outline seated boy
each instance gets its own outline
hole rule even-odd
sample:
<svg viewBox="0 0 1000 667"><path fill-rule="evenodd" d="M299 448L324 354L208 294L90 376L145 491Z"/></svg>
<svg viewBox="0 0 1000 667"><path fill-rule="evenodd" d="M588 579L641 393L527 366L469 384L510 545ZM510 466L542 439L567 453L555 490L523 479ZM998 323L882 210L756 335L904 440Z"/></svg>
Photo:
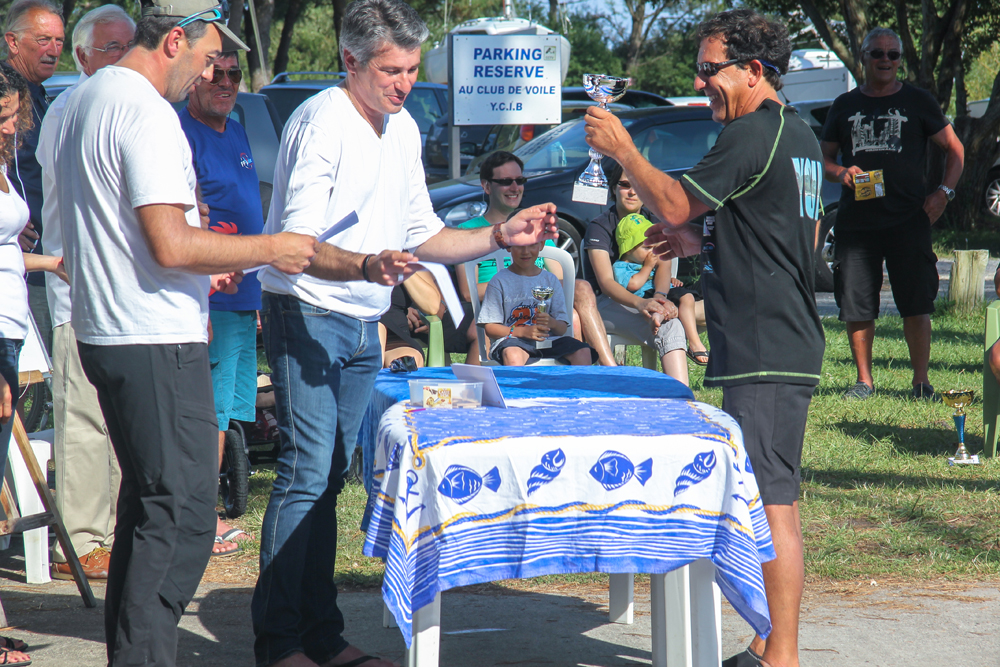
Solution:
<svg viewBox="0 0 1000 667"><path fill-rule="evenodd" d="M532 358L564 358L572 365L589 365L596 361L596 354L590 346L566 334L568 322L562 285L554 275L538 267L535 262L543 244L511 247L512 265L497 272L487 285L478 322L485 325L485 332L492 342L490 358L504 365L523 366ZM537 285L553 289L547 313L535 313L537 302L531 291ZM538 348L535 342L546 340L551 333L558 338L551 338L551 347Z"/></svg>
<svg viewBox="0 0 1000 667"><path fill-rule="evenodd" d="M636 212L623 217L616 229L616 241L621 252L621 258L613 264L613 268L615 280L631 292L648 299L654 295L653 276L655 272L656 258L652 251L643 245L646 230L653 225L648 219ZM697 364L703 366L707 365L709 354L698 334L695 307L695 292L672 278L672 289L664 296L678 307L678 317L684 329L688 342L687 356ZM656 340L658 348L664 347L659 335ZM658 349L662 356L664 350Z"/></svg>

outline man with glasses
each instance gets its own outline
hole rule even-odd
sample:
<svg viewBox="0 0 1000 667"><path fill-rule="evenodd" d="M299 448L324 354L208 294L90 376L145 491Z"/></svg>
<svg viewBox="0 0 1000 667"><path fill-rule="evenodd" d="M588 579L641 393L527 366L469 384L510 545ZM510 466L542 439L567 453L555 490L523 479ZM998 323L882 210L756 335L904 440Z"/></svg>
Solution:
<svg viewBox="0 0 1000 667"><path fill-rule="evenodd" d="M180 122L190 145L202 202L209 207L209 230L223 234L253 235L262 233L264 223L258 178L246 131L236 120L229 118L236 104L238 88L242 75L236 52L227 52L218 57L211 80L200 80L190 91L187 107L179 112ZM248 422L255 421L257 354L257 312L261 306L261 290L257 272L244 275L237 294L213 293L209 300L212 335L209 347L215 409L219 427L218 441L219 463L221 468L225 445L225 435L232 419ZM235 538L244 531L230 526L218 518L212 557L233 555L243 550Z"/></svg>
<svg viewBox="0 0 1000 667"><path fill-rule="evenodd" d="M901 317L913 372L912 398L934 400L935 393L928 376L931 336L931 318L938 289L938 276L930 229L955 195L954 189L963 170L964 148L931 94L896 79L902 51L901 39L889 28L876 28L867 35L861 47L866 80L857 88L838 97L829 110L821 138L827 180L842 184L842 196L837 210L835 256L833 267L835 295L840 310L839 319L845 323L857 374L856 383L844 393L844 399L863 400L873 395L872 348L883 280L883 260L888 273L894 300ZM871 170L882 170L884 185L883 195L857 201L854 176ZM927 184L926 176L928 138L941 147L946 156L944 172L940 185Z"/></svg>
<svg viewBox="0 0 1000 667"><path fill-rule="evenodd" d="M748 649L724 662L727 667L798 667L798 618L804 581L803 548L798 508L801 455L808 409L820 372L825 342L813 295L814 255L821 203L822 154L808 125L778 99L782 75L787 69L791 48L785 27L746 8L721 13L699 26L698 72L693 86L707 95L714 119L725 126L711 151L678 181L646 162L617 118L595 106L587 110L587 133L590 146L620 162L645 205L661 220L646 236L658 255L670 258L703 252L702 282L711 352L704 385L723 387L723 409L740 424L746 449L758 483L774 546L774 558L762 564L772 630L765 641L757 636ZM701 229L686 223L705 214Z"/></svg>
<svg viewBox="0 0 1000 667"><path fill-rule="evenodd" d="M41 169L35 157L41 123L48 107L46 93L42 84L54 74L63 48L64 38L64 26L60 8L49 0L16 0L8 9L4 35L8 62L28 81L34 123L31 130L19 141L11 182L29 208L29 221L18 240L24 252L43 253L41 241L43 197ZM34 272L27 276L30 309L48 350L52 350L51 332L52 327L48 310L43 272Z"/></svg>
<svg viewBox="0 0 1000 667"><path fill-rule="evenodd" d="M247 49L222 22L223 13L214 0L143 0L133 48L117 63L97 71L68 98L57 135L53 160L67 268L71 276L72 320L83 370L95 387L121 471L117 519L105 601L105 633L109 665L176 665L177 625L203 574L215 538L218 483L218 425L214 414L207 340L208 290L235 292L240 270L267 264L291 273L307 268L319 245L313 236L283 234L233 237L202 229L196 198L196 182L190 148L171 103L184 99L196 80L212 78L214 61L226 50Z"/></svg>
<svg viewBox="0 0 1000 667"><path fill-rule="evenodd" d="M92 579L106 579L113 540L120 473L95 390L87 379L81 366L71 319L70 287L62 279L46 280L47 301L52 324L54 454L56 470L57 505L86 575ZM130 46L135 34L135 23L122 8L116 5L103 5L82 16L73 30L73 55L81 79L53 100L41 124L36 157L41 168L44 200L42 211L42 241L48 255L63 256L63 245L52 157L57 133L66 103L81 83L103 67L116 63ZM58 541L53 548L52 577L71 580L72 574Z"/></svg>

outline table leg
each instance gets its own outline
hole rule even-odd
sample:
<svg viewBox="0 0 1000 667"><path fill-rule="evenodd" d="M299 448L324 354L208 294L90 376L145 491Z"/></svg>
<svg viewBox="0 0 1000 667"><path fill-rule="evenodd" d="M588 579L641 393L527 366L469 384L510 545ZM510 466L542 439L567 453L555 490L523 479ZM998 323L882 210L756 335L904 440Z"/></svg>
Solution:
<svg viewBox="0 0 1000 667"><path fill-rule="evenodd" d="M439 592L431 603L415 611L412 620L412 636L411 645L407 652L406 667L438 667L440 651L440 612L441 598Z"/></svg>
<svg viewBox="0 0 1000 667"><path fill-rule="evenodd" d="M719 667L722 659L721 646L721 592L715 581L715 565L709 559L701 559L690 564L690 592L692 623L693 657L693 667Z"/></svg>
<svg viewBox="0 0 1000 667"><path fill-rule="evenodd" d="M610 574L609 597L609 622L613 623L628 624L633 624L634 604L634 574L630 573Z"/></svg>
<svg viewBox="0 0 1000 667"><path fill-rule="evenodd" d="M395 619L385 602L383 600L383 617L382 622L383 628L398 628L398 624L397 624Z"/></svg>
<svg viewBox="0 0 1000 667"><path fill-rule="evenodd" d="M666 574L651 574L651 613L652 663L654 667L693 667L692 658L691 605L689 579L689 567L685 566Z"/></svg>

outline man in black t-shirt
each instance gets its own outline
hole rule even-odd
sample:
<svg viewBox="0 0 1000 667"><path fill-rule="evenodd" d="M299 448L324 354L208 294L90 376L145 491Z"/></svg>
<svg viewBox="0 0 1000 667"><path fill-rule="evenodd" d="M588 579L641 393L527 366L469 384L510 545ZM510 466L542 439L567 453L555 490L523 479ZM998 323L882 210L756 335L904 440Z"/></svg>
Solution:
<svg viewBox="0 0 1000 667"><path fill-rule="evenodd" d="M723 387L723 409L739 422L772 534L776 558L762 565L772 628L766 642L758 635L747 650L722 663L741 667L766 663L774 667L798 667L798 623L803 584L803 547L798 508L801 454L809 403L820 373L825 341L813 297L814 257L821 207L822 155L811 131L792 109L782 105L776 96L791 53L786 28L746 8L720 13L699 27L700 45L695 89L706 93L715 120L726 125L715 145L701 161L678 182L649 164L636 149L627 132L613 115L592 106L586 116L588 141L597 150L616 159L631 176L642 200L661 221L646 238L659 255L673 258L703 252L702 283L711 349L705 385ZM685 224L707 213L703 229Z"/></svg>
<svg viewBox="0 0 1000 667"><path fill-rule="evenodd" d="M927 399L935 397L928 376L931 334L930 318L938 288L937 259L932 250L930 229L954 195L954 190L963 169L964 148L933 97L927 92L896 80L902 50L900 38L888 28L876 28L869 33L861 46L866 81L859 87L838 97L830 108L821 139L826 179L843 184L835 226L836 236L834 271L835 296L840 309L839 319L845 322L857 371L857 382L843 396L847 399L865 399L873 394L872 348L885 260L895 303L903 320L913 373L913 397ZM947 153L943 182L929 193L925 175L927 139L931 139ZM882 169L884 196L856 200L854 174ZM843 164L836 162L840 152Z"/></svg>

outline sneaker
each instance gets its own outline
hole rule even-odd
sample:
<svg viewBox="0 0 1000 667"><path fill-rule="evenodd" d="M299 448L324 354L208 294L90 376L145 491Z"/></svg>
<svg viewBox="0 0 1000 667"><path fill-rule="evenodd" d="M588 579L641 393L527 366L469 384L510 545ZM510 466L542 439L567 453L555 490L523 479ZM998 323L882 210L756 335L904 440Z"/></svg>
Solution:
<svg viewBox="0 0 1000 667"><path fill-rule="evenodd" d="M932 385L924 383L919 384L914 386L912 390L912 398L919 400L926 400L934 402L940 402L942 399L935 391Z"/></svg>
<svg viewBox="0 0 1000 667"><path fill-rule="evenodd" d="M762 657L758 655L749 647L742 652L722 661L722 667L760 667L761 663Z"/></svg>
<svg viewBox="0 0 1000 667"><path fill-rule="evenodd" d="M864 400L874 395L875 391L871 386L859 381L843 394L843 400Z"/></svg>

